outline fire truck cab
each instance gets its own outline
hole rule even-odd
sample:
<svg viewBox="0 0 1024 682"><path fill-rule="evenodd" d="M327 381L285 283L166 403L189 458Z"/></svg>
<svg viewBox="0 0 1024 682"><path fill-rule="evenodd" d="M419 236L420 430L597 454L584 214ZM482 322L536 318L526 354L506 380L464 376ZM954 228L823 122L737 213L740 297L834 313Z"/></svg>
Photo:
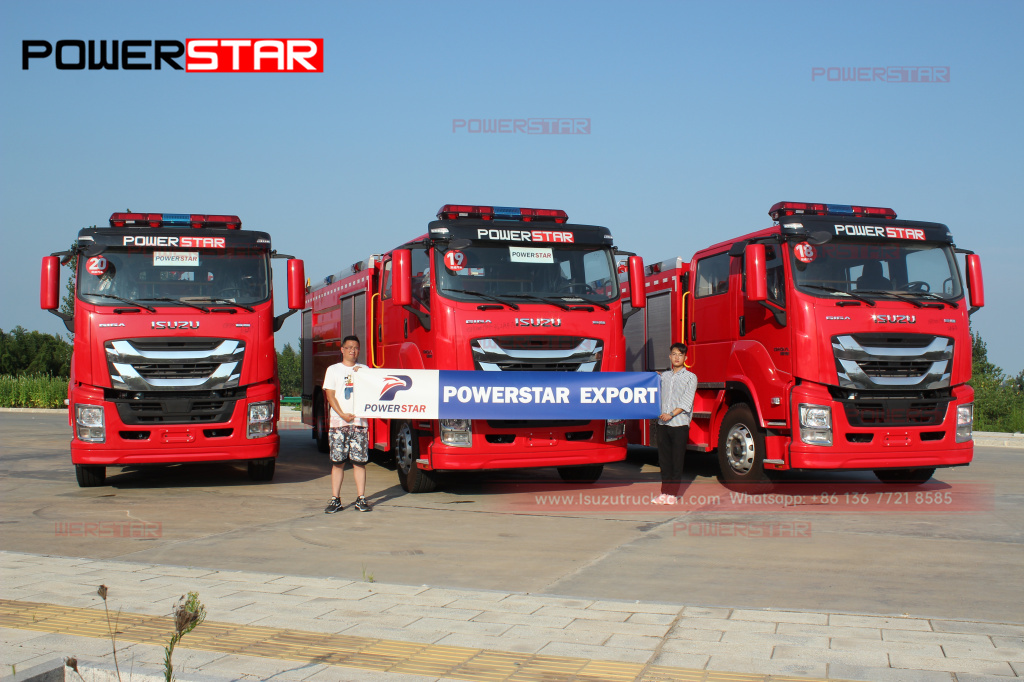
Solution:
<svg viewBox="0 0 1024 682"><path fill-rule="evenodd" d="M271 257L291 258L272 252L268 233L242 230L238 216L158 213L113 213L108 226L82 229L72 250L42 258L40 307L61 317L74 339L68 399L72 439L70 449L80 487L103 485L108 466L236 460L247 461L250 478L263 482L273 477L278 450L279 386L274 335L286 317L304 306L303 261L288 260L288 312L274 317ZM76 267L75 315L60 311L60 260Z"/></svg>
<svg viewBox="0 0 1024 682"><path fill-rule="evenodd" d="M688 344L688 364L699 380L690 433L691 449L717 453L722 477L726 483L764 484L775 471L869 469L884 483L924 483L938 467L965 465L972 460L973 389L967 384L972 372L969 315L985 304L979 256L956 247L950 229L939 223L898 220L893 209L830 204L779 202L769 210L774 226L701 249L688 261L672 259L647 268L648 308L627 325L628 369L665 369L669 344L678 340ZM647 423L630 424L630 441L649 445L655 440ZM967 288L965 293L956 256L966 254Z"/></svg>
<svg viewBox="0 0 1024 682"><path fill-rule="evenodd" d="M383 255L375 255L323 280L309 291L303 317L303 416L322 452L327 452L327 405L321 388L327 367L340 360L340 341L350 334L361 338L363 362L372 367L439 370L595 372L624 370L623 318L613 240L608 228L570 223L563 210L446 204L428 225L426 233ZM564 480L596 482L605 463L625 459L624 422L611 420L524 421L511 417L499 420L448 419L437 421L414 419L369 419L369 444L394 454L401 486L412 493L433 490L436 471L451 470L556 467ZM642 282L642 260L629 257L635 283ZM634 306L643 307L643 286L638 286Z"/></svg>

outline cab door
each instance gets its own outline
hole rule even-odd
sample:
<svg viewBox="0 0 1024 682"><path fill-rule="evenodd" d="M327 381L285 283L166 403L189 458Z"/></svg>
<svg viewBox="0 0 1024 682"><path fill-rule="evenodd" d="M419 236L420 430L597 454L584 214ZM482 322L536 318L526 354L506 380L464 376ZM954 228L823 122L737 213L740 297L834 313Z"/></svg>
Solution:
<svg viewBox="0 0 1024 682"><path fill-rule="evenodd" d="M733 313L734 305L730 291L731 269L734 261L727 252L704 255L696 261L694 273L692 313L688 322L687 336L691 349L689 360L693 363L693 369L701 383L719 383L725 381L725 370L735 334L736 317ZM737 262L735 268L741 267Z"/></svg>

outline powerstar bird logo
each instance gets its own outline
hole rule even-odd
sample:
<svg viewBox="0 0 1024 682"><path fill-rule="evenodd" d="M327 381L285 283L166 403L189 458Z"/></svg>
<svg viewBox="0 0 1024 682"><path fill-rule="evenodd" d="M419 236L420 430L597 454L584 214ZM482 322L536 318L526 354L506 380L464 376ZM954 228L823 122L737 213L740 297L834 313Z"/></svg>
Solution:
<svg viewBox="0 0 1024 682"><path fill-rule="evenodd" d="M384 380L383 387L380 394L379 401L390 401L394 400L396 394L401 391L408 390L412 385L412 381L410 377L405 375L388 375Z"/></svg>

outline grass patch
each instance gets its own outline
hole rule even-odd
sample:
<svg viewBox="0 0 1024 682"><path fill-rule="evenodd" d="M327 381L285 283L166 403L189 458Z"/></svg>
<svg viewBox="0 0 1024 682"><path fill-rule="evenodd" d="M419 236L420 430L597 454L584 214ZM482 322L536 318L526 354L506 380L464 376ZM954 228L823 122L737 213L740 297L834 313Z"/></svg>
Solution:
<svg viewBox="0 0 1024 682"><path fill-rule="evenodd" d="M43 375L12 376L8 375L0 375L0 407L45 408L64 408L68 390L68 378Z"/></svg>

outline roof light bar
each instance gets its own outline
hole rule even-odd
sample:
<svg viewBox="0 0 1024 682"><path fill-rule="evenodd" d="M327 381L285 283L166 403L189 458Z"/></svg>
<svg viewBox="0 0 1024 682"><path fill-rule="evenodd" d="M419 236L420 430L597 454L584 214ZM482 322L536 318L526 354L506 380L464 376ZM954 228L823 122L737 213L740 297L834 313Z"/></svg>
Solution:
<svg viewBox="0 0 1024 682"><path fill-rule="evenodd" d="M115 212L110 217L109 222L111 227L179 227L190 226L196 228L217 227L229 229L241 229L241 219L236 215L172 214Z"/></svg>
<svg viewBox="0 0 1024 682"><path fill-rule="evenodd" d="M494 208L489 206L455 205L447 204L438 209L436 216L440 219L477 218L485 220L489 220L493 219L494 213Z"/></svg>
<svg viewBox="0 0 1024 682"><path fill-rule="evenodd" d="M782 217L799 214L808 215L839 215L865 217L877 217L889 219L896 219L896 213L892 208L870 207L851 205L828 204L797 202L778 202L769 209L769 214L772 219L777 221Z"/></svg>
<svg viewBox="0 0 1024 682"><path fill-rule="evenodd" d="M565 223L568 219L567 212L560 210L493 206L479 206L446 204L436 213L439 219L477 218L485 220L501 219L528 222L552 221L558 223Z"/></svg>

